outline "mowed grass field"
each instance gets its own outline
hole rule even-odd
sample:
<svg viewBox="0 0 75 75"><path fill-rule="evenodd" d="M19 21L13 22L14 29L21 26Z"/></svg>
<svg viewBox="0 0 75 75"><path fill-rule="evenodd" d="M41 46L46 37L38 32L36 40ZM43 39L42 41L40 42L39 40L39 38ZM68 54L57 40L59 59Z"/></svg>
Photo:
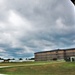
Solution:
<svg viewBox="0 0 75 75"><path fill-rule="evenodd" d="M0 68L0 74L14 75L75 75L75 62L61 62L57 61L55 62L27 62L13 63L0 63L0 67L2 66L6 66L8 67Z"/></svg>

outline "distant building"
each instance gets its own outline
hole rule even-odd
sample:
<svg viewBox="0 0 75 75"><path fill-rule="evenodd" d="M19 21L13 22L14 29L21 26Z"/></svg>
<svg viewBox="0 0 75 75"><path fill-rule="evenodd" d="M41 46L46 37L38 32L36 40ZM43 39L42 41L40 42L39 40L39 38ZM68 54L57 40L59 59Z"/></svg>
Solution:
<svg viewBox="0 0 75 75"><path fill-rule="evenodd" d="M70 48L72 49L60 49L48 51L36 52L35 55L35 61L44 61L57 60L62 60L60 59L68 60L72 57L75 57L75 48Z"/></svg>
<svg viewBox="0 0 75 75"><path fill-rule="evenodd" d="M11 60L9 59L4 59L3 63L4 62L9 62Z"/></svg>

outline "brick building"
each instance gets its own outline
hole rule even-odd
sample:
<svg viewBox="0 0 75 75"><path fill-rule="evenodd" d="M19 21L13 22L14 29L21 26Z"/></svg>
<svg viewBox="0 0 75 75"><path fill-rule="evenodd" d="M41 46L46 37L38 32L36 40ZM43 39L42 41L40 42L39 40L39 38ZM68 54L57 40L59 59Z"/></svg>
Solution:
<svg viewBox="0 0 75 75"><path fill-rule="evenodd" d="M35 61L47 61L57 59L58 60L59 59L63 59L67 60L71 57L75 57L75 48L70 48L72 49L60 49L48 51L36 52L35 55Z"/></svg>

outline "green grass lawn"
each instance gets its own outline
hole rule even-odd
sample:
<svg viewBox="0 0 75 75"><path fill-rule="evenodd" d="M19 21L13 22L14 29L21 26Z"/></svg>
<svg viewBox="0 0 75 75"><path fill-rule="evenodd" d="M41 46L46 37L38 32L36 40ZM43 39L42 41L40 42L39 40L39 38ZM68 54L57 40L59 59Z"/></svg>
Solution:
<svg viewBox="0 0 75 75"><path fill-rule="evenodd" d="M0 69L0 73L10 75L75 75L75 62L24 62L22 63L0 63L0 66L9 66L11 67L1 68Z"/></svg>

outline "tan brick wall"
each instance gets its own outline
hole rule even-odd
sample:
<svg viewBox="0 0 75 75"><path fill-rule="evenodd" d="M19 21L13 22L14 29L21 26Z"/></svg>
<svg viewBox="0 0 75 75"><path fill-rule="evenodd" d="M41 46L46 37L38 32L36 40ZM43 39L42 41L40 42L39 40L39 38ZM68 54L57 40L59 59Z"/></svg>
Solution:
<svg viewBox="0 0 75 75"><path fill-rule="evenodd" d="M52 60L53 58L64 59L64 56L68 56L68 57L73 56L75 56L75 50L64 50L66 51L62 50L57 50L59 51L52 51L44 52L40 52L35 54L35 60L37 61L41 61ZM65 54L66 55L64 55L64 54Z"/></svg>

